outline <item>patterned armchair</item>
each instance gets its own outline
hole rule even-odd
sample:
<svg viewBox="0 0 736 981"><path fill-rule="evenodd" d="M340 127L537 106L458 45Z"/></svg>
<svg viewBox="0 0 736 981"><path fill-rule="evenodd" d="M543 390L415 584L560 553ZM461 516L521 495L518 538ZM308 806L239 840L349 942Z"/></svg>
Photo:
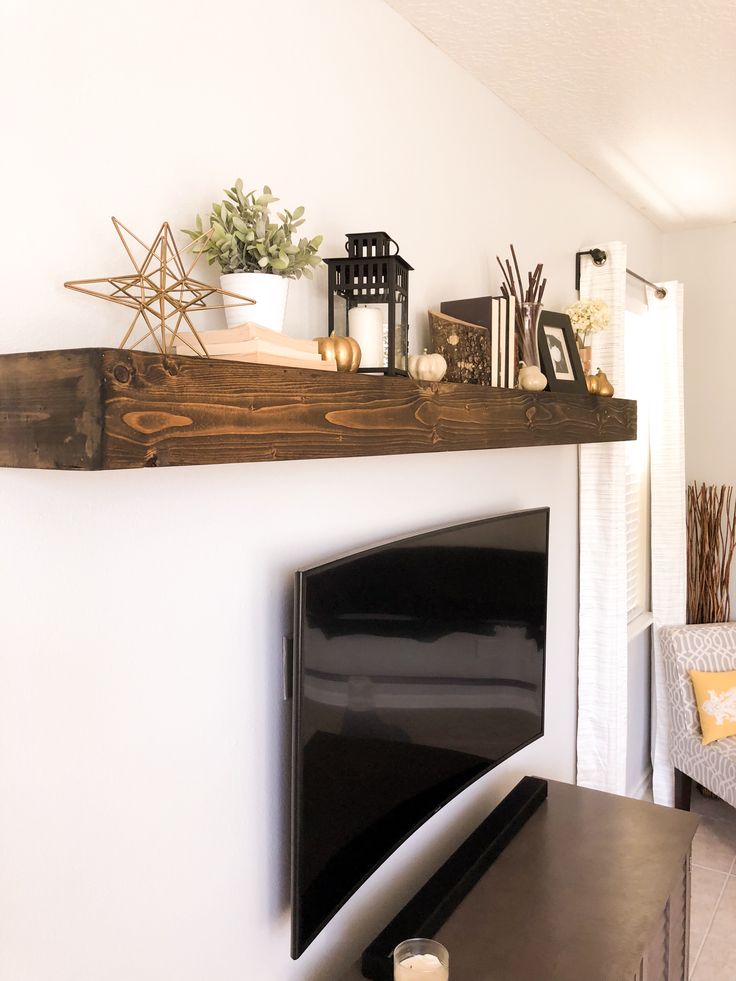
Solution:
<svg viewBox="0 0 736 981"><path fill-rule="evenodd" d="M704 624L662 628L659 635L662 649L671 722L671 757L675 772L675 806L689 811L691 783L693 779L736 808L736 736L729 736L703 747L694 693L688 673L691 669L706 671L736 670L736 622L720 624Z"/></svg>

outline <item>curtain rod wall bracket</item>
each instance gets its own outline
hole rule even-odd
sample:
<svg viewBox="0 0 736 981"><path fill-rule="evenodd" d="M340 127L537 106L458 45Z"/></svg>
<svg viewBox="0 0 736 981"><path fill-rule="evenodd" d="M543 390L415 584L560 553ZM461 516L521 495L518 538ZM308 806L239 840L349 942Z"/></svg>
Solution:
<svg viewBox="0 0 736 981"><path fill-rule="evenodd" d="M596 266L601 266L605 264L607 257L606 251L598 248L591 248L593 249L578 252L576 253L575 276L575 288L578 293L580 289L581 267L581 257L586 255L590 256ZM654 289L656 297L661 300L667 296L667 292L665 288L653 283L631 270L626 269L627 274Z"/></svg>
<svg viewBox="0 0 736 981"><path fill-rule="evenodd" d="M581 257L584 255L590 255L595 265L600 266L604 265L607 260L607 255L604 250L597 248L593 248L589 250L576 252L575 275L575 288L578 292L580 288L581 268Z"/></svg>

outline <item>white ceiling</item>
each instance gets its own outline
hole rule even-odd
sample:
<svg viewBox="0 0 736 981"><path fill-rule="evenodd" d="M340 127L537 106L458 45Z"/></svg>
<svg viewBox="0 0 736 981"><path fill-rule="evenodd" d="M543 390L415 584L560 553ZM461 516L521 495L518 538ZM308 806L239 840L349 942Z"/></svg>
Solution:
<svg viewBox="0 0 736 981"><path fill-rule="evenodd" d="M736 221L736 0L481 0L386 0L400 14L546 136L664 229L708 226Z"/></svg>

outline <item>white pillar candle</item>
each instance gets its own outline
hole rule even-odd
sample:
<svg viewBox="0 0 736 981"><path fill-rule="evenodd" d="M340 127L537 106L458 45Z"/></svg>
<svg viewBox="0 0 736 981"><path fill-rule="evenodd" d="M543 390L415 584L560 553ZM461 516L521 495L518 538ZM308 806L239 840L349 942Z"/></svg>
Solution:
<svg viewBox="0 0 736 981"><path fill-rule="evenodd" d="M361 349L361 367L375 368L384 367L383 344L383 319L381 310L377 307L363 306L357 306L348 310L348 326L349 336L356 340Z"/></svg>
<svg viewBox="0 0 736 981"><path fill-rule="evenodd" d="M419 979L423 981L449 981L449 971L434 954L423 953L411 955L401 960L394 968L394 981L415 981Z"/></svg>

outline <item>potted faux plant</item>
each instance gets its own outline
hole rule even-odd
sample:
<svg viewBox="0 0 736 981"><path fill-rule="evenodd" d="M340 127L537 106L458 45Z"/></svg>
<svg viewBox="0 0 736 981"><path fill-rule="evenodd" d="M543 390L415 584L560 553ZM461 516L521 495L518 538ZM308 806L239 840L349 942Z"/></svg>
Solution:
<svg viewBox="0 0 736 981"><path fill-rule="evenodd" d="M277 213L278 222L272 219L270 206L278 200L267 185L259 195L255 190L244 193L242 180L238 179L233 187L225 191L227 198L213 205L209 220L212 236L200 247L206 252L209 264L218 263L222 272L221 283L223 289L249 297L256 301L256 307L226 306L225 310L228 327L236 326L243 322L245 310L247 318L276 331L282 331L290 279L312 278L314 269L323 264L318 252L322 239L321 234L312 238L295 238L296 229L304 223L304 209L301 205L292 212L285 209ZM183 229L194 241L205 233L201 216L197 215L195 229Z"/></svg>
<svg viewBox="0 0 736 981"><path fill-rule="evenodd" d="M591 349L587 342L589 335L607 329L610 322L610 311L606 302L601 299L592 299L588 300L578 300L565 311L570 319L572 328L575 334L583 368L586 376L590 374L591 362Z"/></svg>

